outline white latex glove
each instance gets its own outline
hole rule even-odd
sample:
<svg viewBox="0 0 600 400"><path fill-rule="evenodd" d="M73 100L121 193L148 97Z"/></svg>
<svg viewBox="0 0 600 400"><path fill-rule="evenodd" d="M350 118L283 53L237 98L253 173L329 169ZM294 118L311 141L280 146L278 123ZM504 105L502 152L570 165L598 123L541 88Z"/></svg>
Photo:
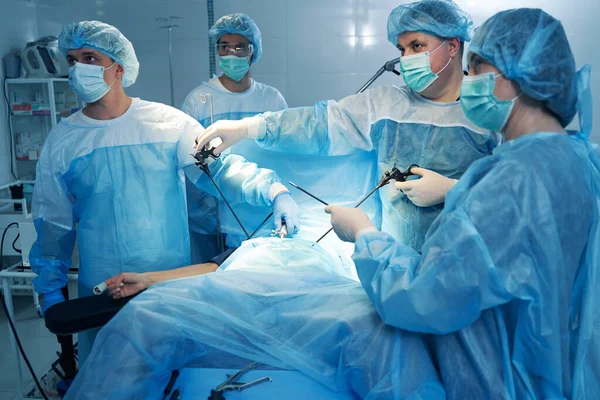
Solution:
<svg viewBox="0 0 600 400"><path fill-rule="evenodd" d="M354 243L359 237L368 232L375 232L377 230L370 220L366 213L359 209L353 208L347 208L340 206L330 205L325 208L325 212L331 215L331 223L335 232L341 240Z"/></svg>
<svg viewBox="0 0 600 400"><path fill-rule="evenodd" d="M225 120L220 120L211 125L200 135L195 140L196 144L193 148L197 150L200 149L216 138L220 138L222 142L215 150L214 153L219 154L233 145L248 137L248 123L243 119L235 121Z"/></svg>
<svg viewBox="0 0 600 400"><path fill-rule="evenodd" d="M403 182L394 182L395 187L405 193L410 200L416 205L420 207L425 207L439 204L445 201L446 193L456 184L457 180L445 177L433 171L416 167L411 168L412 173L420 176L422 178Z"/></svg>

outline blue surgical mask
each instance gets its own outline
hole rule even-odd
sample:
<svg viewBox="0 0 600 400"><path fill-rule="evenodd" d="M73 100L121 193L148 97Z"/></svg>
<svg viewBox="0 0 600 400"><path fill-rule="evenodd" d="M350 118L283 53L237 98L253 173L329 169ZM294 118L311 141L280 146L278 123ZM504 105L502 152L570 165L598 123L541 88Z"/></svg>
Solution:
<svg viewBox="0 0 600 400"><path fill-rule="evenodd" d="M116 61L109 67L105 68L100 66L76 62L69 70L69 84L73 90L81 100L87 103L92 103L99 100L103 97L110 91L112 84L116 81L116 77L110 85L107 84L104 79L104 72L116 65Z"/></svg>
<svg viewBox="0 0 600 400"><path fill-rule="evenodd" d="M221 56L219 65L224 74L230 78L235 81L240 81L246 74L250 68L250 56L246 57L239 57L232 55L227 56Z"/></svg>
<svg viewBox="0 0 600 400"><path fill-rule="evenodd" d="M512 111L516 101L523 93L511 100L499 100L494 94L495 83L497 78L502 75L491 72L471 77L467 76L463 78L460 99L463 111L465 115L471 122L477 126L490 131L500 133L504 128Z"/></svg>
<svg viewBox="0 0 600 400"><path fill-rule="evenodd" d="M434 74L431 69L430 54L432 54L442 47L447 42L445 41L430 53L426 52L408 56L404 56L400 58L400 70L404 81L408 87L415 91L420 93L429 87L434 81L438 79L440 73L445 70L453 58L450 58L445 66L441 70Z"/></svg>

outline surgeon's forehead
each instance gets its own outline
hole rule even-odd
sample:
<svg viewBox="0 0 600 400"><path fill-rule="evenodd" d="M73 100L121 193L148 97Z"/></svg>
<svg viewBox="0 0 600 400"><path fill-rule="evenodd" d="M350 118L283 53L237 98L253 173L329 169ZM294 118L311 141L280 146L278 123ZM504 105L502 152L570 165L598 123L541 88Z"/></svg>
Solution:
<svg viewBox="0 0 600 400"><path fill-rule="evenodd" d="M88 48L83 48L79 49L72 49L67 52L67 57L74 57L76 58L86 56L94 56L98 58L106 57L105 55L98 51L94 49Z"/></svg>
<svg viewBox="0 0 600 400"><path fill-rule="evenodd" d="M237 34L224 34L219 38L218 43L222 43L237 44L237 43L244 44L249 44L250 42L245 36Z"/></svg>
<svg viewBox="0 0 600 400"><path fill-rule="evenodd" d="M423 32L404 32L398 36L398 45L405 47L407 47L416 42L424 42L434 40L441 40L437 37Z"/></svg>

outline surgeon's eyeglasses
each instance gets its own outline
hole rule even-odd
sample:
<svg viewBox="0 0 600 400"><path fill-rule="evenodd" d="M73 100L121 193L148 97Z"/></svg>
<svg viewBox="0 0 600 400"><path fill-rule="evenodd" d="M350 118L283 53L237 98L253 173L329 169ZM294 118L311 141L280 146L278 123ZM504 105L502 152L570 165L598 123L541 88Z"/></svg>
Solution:
<svg viewBox="0 0 600 400"><path fill-rule="evenodd" d="M253 44L249 43L217 43L215 46L217 53L222 56L234 55L238 57L245 57L249 56L253 54L254 48Z"/></svg>

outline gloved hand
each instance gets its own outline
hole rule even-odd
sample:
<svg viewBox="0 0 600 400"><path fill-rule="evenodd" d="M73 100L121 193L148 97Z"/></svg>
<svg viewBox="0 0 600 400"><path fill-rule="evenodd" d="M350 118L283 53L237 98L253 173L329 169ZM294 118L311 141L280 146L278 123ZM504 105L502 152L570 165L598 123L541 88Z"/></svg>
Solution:
<svg viewBox="0 0 600 400"><path fill-rule="evenodd" d="M211 125L199 136L195 140L196 144L193 148L197 150L201 149L215 138L220 138L222 142L215 150L214 153L219 154L225 150L248 136L248 123L243 120L232 121L228 120L219 120Z"/></svg>
<svg viewBox="0 0 600 400"><path fill-rule="evenodd" d="M281 230L282 225L281 221L284 220L287 226L288 237L293 235L299 228L299 220L300 212L299 208L289 192L282 192L276 195L273 201L273 205L274 223L277 230Z"/></svg>
<svg viewBox="0 0 600 400"><path fill-rule="evenodd" d="M58 289L54 291L43 295L42 308L42 312L44 315L46 311L52 306L59 303L66 301L64 296L61 290L59 289Z"/></svg>
<svg viewBox="0 0 600 400"><path fill-rule="evenodd" d="M420 176L422 178L401 182L395 182L395 187L405 193L410 200L416 205L420 207L426 207L436 205L445 201L446 193L456 184L457 180L445 177L433 171L416 167L411 168L412 173Z"/></svg>
<svg viewBox="0 0 600 400"><path fill-rule="evenodd" d="M363 234L377 231L377 230L370 220L366 213L359 209L355 208L347 208L340 206L330 205L325 208L325 212L331 215L331 223L335 232L340 239L347 242L354 242L360 238Z"/></svg>

